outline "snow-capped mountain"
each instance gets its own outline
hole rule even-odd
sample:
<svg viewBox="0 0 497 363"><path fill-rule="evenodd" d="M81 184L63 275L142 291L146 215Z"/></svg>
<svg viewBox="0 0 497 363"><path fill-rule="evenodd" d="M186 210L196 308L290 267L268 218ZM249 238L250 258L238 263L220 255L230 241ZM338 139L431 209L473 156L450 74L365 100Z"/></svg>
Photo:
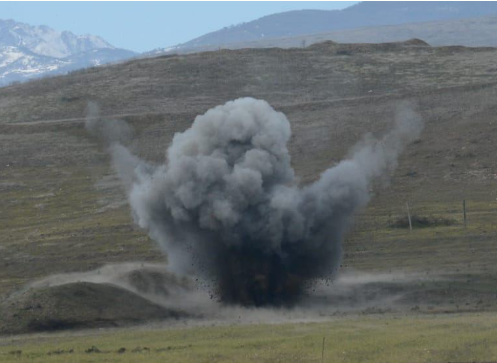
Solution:
<svg viewBox="0 0 497 363"><path fill-rule="evenodd" d="M117 61L133 57L137 54L127 50L116 48L98 36L90 35L76 35L67 31L60 32L45 26L32 26L10 20L0 20L0 87L13 82L22 81L48 75L63 74L73 70Z"/></svg>

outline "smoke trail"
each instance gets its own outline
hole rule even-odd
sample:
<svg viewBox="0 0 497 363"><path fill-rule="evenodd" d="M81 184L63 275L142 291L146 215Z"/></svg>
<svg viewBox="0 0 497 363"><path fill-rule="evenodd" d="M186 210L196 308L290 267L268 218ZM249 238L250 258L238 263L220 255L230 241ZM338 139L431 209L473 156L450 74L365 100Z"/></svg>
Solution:
<svg viewBox="0 0 497 363"><path fill-rule="evenodd" d="M125 121L101 117L99 107L95 103L91 102L87 105L85 127L89 134L98 140L102 145L106 147L112 158L112 163L114 168L118 173L119 178L126 189L130 189L134 182L136 176L152 170L152 167L132 154L124 145L128 144L131 140L134 134L133 128Z"/></svg>
<svg viewBox="0 0 497 363"><path fill-rule="evenodd" d="M130 141L133 135L133 130L131 126L122 120L106 119L101 117L99 108L94 102L90 102L87 107L86 113L87 113L85 124L87 131L101 142L107 145L124 144Z"/></svg>
<svg viewBox="0 0 497 363"><path fill-rule="evenodd" d="M302 188L297 187L287 147L291 134L290 125L284 114L275 111L266 101L243 98L216 107L197 117L189 130L176 134L167 152L167 162L163 165L152 167L131 154L125 147L114 143L111 150L115 167L128 188L130 205L136 222L167 251L172 268L188 272L192 269L213 281L218 296L223 302L257 306L291 304L299 298L307 282L317 278L328 278L337 268L341 255L341 242L355 212L367 204L371 181L394 169L399 154L409 142L419 137L422 127L421 119L406 107L402 108L394 128L379 141L369 135L353 149L350 157L324 172L316 182Z"/></svg>

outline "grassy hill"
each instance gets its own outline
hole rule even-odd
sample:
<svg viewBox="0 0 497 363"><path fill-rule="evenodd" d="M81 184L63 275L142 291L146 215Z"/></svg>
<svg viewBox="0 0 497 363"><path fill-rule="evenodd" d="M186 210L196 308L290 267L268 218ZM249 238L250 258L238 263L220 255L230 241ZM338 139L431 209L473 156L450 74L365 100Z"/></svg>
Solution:
<svg viewBox="0 0 497 363"><path fill-rule="evenodd" d="M468 306L477 310L477 301L494 293L497 254L495 250L497 199L497 163L493 141L497 132L497 73L495 48L430 47L419 40L402 43L376 44L350 44L320 43L304 49L242 49L142 59L116 65L95 68L0 89L0 295L10 293L27 282L53 273L84 271L110 262L133 261L162 261L166 259L144 232L134 226L123 194L104 150L84 131L85 110L89 101L98 102L103 114L126 119L137 133L130 147L140 156L152 161L161 161L174 132L187 129L197 114L233 98L248 96L265 99L288 116L293 132L290 147L293 165L303 184L316 179L321 171L342 159L350 147L368 132L379 135L392 125L397 106L405 99L415 103L426 124L422 137L407 149L389 183L374 186L372 204L360 214L345 244L344 269L383 272L396 271L441 273L465 278L452 290L458 297L468 291L460 308L447 297L445 302L456 310ZM409 230L399 222L406 216L406 201L419 220L428 219L428 227ZM465 229L462 217L462 199L467 201L468 223Z"/></svg>
<svg viewBox="0 0 497 363"><path fill-rule="evenodd" d="M187 43L184 47L180 46L164 52L164 54L177 53L192 53L222 49L263 48L277 47L282 48L300 48L326 41L332 41L342 43L376 43L402 41L413 38L423 39L432 46L468 46L472 47L483 46L497 46L497 41L494 36L497 31L497 17L493 15L488 15L458 19L417 22L408 22L401 24L394 24L370 26L364 26L337 30L317 31L299 35L281 35L277 37L266 37L255 40L210 44L197 44Z"/></svg>
<svg viewBox="0 0 497 363"><path fill-rule="evenodd" d="M395 1L387 2L370 1L358 3L340 10L297 10L273 14L249 22L231 26L206 34L175 47L179 51L200 47L210 46L221 47L232 44L275 38L290 37L368 27L440 21L493 15L497 13L496 4L489 2L415 2ZM474 32L475 40L481 37L482 33ZM391 41L391 39L378 41ZM455 30L457 34L457 26Z"/></svg>

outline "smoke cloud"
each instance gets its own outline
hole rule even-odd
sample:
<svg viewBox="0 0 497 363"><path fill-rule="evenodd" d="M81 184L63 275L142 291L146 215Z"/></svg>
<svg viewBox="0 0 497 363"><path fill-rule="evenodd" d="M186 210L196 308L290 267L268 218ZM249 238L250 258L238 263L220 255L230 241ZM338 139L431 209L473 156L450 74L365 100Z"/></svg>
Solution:
<svg viewBox="0 0 497 363"><path fill-rule="evenodd" d="M274 110L267 102L250 98L241 98L216 107L197 117L190 129L175 135L167 151L165 164L153 166L134 156L122 143L130 133L123 122L114 122L102 127L100 122L86 122L89 130L98 130L107 139L115 168L127 189L134 219L167 252L169 262L174 271L185 273L194 272L210 282L221 302L253 306L272 305L290 305L298 301L308 283L317 279L330 278L339 266L341 255L341 241L357 210L367 205L372 181L392 171L396 167L398 157L408 143L418 138L422 130L422 121L407 104L401 106L393 129L379 140L368 134L351 152L348 158L322 173L316 182L303 187L297 185L287 146L291 133L290 125L285 115Z"/></svg>

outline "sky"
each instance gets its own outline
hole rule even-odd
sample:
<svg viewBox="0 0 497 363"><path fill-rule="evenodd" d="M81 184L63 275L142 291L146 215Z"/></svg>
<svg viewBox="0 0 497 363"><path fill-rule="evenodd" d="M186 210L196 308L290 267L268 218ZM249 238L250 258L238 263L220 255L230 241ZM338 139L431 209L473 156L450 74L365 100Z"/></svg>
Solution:
<svg viewBox="0 0 497 363"><path fill-rule="evenodd" d="M227 26L254 20L263 16L285 11L305 9L318 9L329 10L340 9L353 5L358 1L281 1L257 2L119 2L0 2L0 19L10 19L32 25L46 25L59 31L68 30L76 34L92 34L100 36L115 46L140 52L175 45Z"/></svg>

